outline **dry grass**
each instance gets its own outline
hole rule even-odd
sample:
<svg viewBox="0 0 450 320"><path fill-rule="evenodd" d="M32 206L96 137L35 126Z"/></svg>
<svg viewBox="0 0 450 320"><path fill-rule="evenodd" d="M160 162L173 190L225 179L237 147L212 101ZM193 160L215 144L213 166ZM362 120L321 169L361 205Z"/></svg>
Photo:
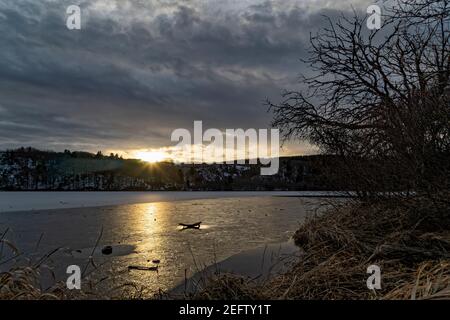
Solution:
<svg viewBox="0 0 450 320"><path fill-rule="evenodd" d="M40 280L41 267L27 266L17 266L6 272L0 272L0 300L63 300L67 299L76 300L139 300L151 296L147 289L137 284L130 282L125 282L113 275L109 276L105 276L105 272L97 271L104 276L101 280L94 280L94 278L87 277L82 280L83 285L81 290L68 290L64 282L56 282L49 288L42 290ZM106 288L101 288L101 284L107 281L111 281Z"/></svg>
<svg viewBox="0 0 450 320"><path fill-rule="evenodd" d="M403 299L422 300L426 299L441 300L450 300L450 264L448 260L439 263L433 262L425 262L420 265L416 271L414 281L405 283L384 296L385 299Z"/></svg>
<svg viewBox="0 0 450 320"><path fill-rule="evenodd" d="M220 275L211 277L207 279L206 286L193 296L194 299L199 300L218 300L216 299L225 300L256 300L265 299L265 296L262 292L258 291L258 287L251 281L245 278L229 274L222 274Z"/></svg>
<svg viewBox="0 0 450 320"><path fill-rule="evenodd" d="M227 276L210 279L209 284L194 298L207 299L221 299L225 298L242 299L450 299L450 212L447 201L448 197L441 201L430 202L423 199L394 200L369 204L352 203L336 207L325 214L312 217L301 226L294 236L296 242L304 251L301 261L288 273L275 277L262 285L258 285L242 278ZM382 273L382 289L374 291L367 288L367 267L373 264L380 266Z"/></svg>
<svg viewBox="0 0 450 320"><path fill-rule="evenodd" d="M66 295L59 285L45 291L39 288L39 268L28 267L16 267L6 272L0 273L0 300L17 300L21 299L26 300L47 300L64 299Z"/></svg>

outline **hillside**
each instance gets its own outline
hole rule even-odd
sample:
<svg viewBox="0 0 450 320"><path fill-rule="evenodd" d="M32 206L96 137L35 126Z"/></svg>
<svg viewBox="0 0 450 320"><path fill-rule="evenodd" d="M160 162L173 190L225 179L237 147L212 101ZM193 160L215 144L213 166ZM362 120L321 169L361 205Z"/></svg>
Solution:
<svg viewBox="0 0 450 320"><path fill-rule="evenodd" d="M74 152L69 151L61 152L43 151L30 148L21 148L0 152L0 190L23 191L41 190L64 191L112 191L135 190L143 191L148 190L327 190L336 189L326 177L325 168L333 162L331 157L327 156L288 157L280 159L280 168L279 173L273 176L260 176L260 165L240 164L181 164L170 162L151 164L136 159L123 159L116 155L106 156L100 153Z"/></svg>

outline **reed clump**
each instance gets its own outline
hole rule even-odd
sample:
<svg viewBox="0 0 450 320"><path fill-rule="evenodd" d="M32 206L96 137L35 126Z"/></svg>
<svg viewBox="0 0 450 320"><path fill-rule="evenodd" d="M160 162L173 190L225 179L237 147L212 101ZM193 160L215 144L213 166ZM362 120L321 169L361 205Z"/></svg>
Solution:
<svg viewBox="0 0 450 320"><path fill-rule="evenodd" d="M10 271L0 273L0 300L58 300L67 298L65 291L58 285L52 288L44 290L39 286L40 269L30 266L20 266L12 268Z"/></svg>

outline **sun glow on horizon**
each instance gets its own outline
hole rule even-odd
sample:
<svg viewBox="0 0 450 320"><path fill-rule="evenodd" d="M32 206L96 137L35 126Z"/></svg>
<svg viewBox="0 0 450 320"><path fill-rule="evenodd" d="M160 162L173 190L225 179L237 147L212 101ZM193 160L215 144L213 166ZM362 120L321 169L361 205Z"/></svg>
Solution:
<svg viewBox="0 0 450 320"><path fill-rule="evenodd" d="M136 158L137 158L143 161L151 163L155 163L163 161L169 159L169 157L166 153L159 151L138 151L140 152L136 152Z"/></svg>

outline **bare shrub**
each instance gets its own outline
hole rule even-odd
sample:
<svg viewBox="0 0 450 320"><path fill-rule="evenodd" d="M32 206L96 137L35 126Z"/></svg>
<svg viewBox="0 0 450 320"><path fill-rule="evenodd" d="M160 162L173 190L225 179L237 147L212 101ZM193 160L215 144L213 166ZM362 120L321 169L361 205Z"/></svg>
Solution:
<svg viewBox="0 0 450 320"><path fill-rule="evenodd" d="M403 0L390 9L381 30L367 31L365 21L356 14L351 18L344 16L335 23L330 20L327 27L311 38L310 58L304 62L315 72L314 76L303 77L302 82L307 90L283 93L284 100L279 103L267 102L274 113L273 125L281 129L285 139L296 138L306 139L320 147L323 152L339 156L334 171L334 179L345 181L348 188L358 192L363 197L400 195L423 194L434 198L440 190L449 188L450 164L450 32L449 2L444 0L436 1L425 0L417 1Z"/></svg>

